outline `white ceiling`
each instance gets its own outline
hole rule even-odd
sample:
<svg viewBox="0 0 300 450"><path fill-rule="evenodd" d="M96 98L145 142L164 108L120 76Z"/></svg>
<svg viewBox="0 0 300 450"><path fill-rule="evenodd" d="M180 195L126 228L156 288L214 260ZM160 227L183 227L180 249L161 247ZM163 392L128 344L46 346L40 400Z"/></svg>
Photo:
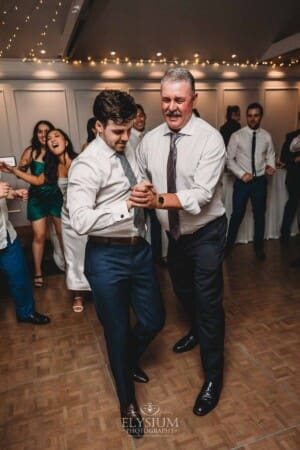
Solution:
<svg viewBox="0 0 300 450"><path fill-rule="evenodd" d="M195 53L199 53L201 60L230 60L232 54L236 54L239 61L259 60L274 42L300 31L300 0L254 0L250 1L228 0L153 0L149 1L137 0L12 0L1 0L0 5L0 50L4 58L21 58L28 57L32 49L35 56L39 58L56 58L63 54L73 59L101 58L109 57L111 51L115 51L119 57L128 57L132 59L142 59L154 58L160 51L167 60L180 59L192 59ZM47 51L42 55L41 50Z"/></svg>
<svg viewBox="0 0 300 450"><path fill-rule="evenodd" d="M124 61L125 56L133 61L165 58L169 61L195 60L195 54L199 54L200 63L208 60L212 63L226 61L243 63L259 61L275 42L299 33L299 37L287 56L287 62L291 57L300 59L300 0L255 0L249 1L227 0L152 0L148 2L140 0L0 0L0 54L3 60L19 60L23 58L47 60L66 57L72 60L102 60L107 57L111 61L117 57ZM280 63L279 58L273 58L276 63ZM110 55L112 51L116 52L115 56ZM157 52L163 53L159 58ZM237 55L233 60L232 55Z"/></svg>

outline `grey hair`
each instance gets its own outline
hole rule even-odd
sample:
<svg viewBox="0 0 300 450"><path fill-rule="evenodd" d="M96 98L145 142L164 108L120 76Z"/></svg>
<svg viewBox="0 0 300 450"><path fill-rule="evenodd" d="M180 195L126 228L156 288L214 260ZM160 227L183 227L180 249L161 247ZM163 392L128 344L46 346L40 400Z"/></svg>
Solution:
<svg viewBox="0 0 300 450"><path fill-rule="evenodd" d="M161 80L161 88L163 84L163 83L171 81L172 82L185 81L189 83L193 94L195 94L195 80L191 72L184 68L180 67L175 67L177 68L171 68L166 71L162 79Z"/></svg>

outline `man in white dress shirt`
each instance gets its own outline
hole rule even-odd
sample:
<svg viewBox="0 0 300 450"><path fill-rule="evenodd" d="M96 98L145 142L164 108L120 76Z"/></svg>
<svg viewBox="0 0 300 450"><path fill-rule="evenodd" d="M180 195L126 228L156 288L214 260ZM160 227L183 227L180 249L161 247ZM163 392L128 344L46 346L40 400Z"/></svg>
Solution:
<svg viewBox="0 0 300 450"><path fill-rule="evenodd" d="M164 311L161 301L158 283L153 269L151 248L144 238L145 228L144 211L132 207L132 203L129 199L131 188L140 179L134 151L131 146L126 147L136 112L136 107L133 99L129 94L116 90L104 90L96 98L94 104L94 115L97 119L96 124L97 136L72 164L69 175L67 202L72 226L79 235L88 234L88 239L85 258L85 273L92 290L96 311L103 326L111 369L114 377L121 410L121 417L124 428L136 438L143 436L143 424L135 396L134 381L147 383L148 377L137 365L139 358L164 324ZM132 307L137 319L135 326L130 328L130 307Z"/></svg>
<svg viewBox="0 0 300 450"><path fill-rule="evenodd" d="M251 200L254 218L254 248L257 260L265 260L264 245L265 217L267 190L267 180L266 175L272 176L275 172L275 154L272 139L269 133L265 130L259 127L263 116L263 107L258 103L253 103L248 106L246 114L247 118L247 125L240 130L232 134L227 149L227 167L236 177L233 190L232 212L227 237L226 250L229 254L235 242L239 227L244 217L248 200Z"/></svg>
<svg viewBox="0 0 300 450"><path fill-rule="evenodd" d="M196 415L202 416L210 412L218 403L223 381L224 353L224 336L223 285L222 264L225 246L227 222L222 197L221 181L225 162L225 147L221 134L210 125L193 114L193 109L196 98L194 77L188 70L181 68L167 70L161 82L161 98L162 112L166 122L146 134L141 143L137 155L140 168L146 181L134 189L131 198L134 206L155 208L162 226L167 232L169 240L167 261L174 289L188 313L191 324L190 332L176 343L173 348L175 352L180 353L190 350L199 342L201 349L201 357L205 380L195 403L193 411Z"/></svg>

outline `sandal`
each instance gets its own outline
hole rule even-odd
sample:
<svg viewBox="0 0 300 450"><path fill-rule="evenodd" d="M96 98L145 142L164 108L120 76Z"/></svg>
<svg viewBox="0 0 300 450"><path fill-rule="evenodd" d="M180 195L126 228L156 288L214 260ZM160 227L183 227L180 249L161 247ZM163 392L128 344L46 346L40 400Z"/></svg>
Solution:
<svg viewBox="0 0 300 450"><path fill-rule="evenodd" d="M33 279L33 283L35 287L40 288L42 288L44 285L43 275L34 275Z"/></svg>
<svg viewBox="0 0 300 450"><path fill-rule="evenodd" d="M83 312L84 308L84 301L82 296L77 295L73 297L73 304L72 306L73 312L79 313Z"/></svg>

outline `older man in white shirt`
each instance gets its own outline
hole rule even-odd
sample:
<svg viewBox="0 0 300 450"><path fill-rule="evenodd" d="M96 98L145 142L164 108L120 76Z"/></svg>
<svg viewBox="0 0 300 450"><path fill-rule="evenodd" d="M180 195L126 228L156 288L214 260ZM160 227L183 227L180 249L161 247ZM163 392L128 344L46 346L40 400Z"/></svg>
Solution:
<svg viewBox="0 0 300 450"><path fill-rule="evenodd" d="M275 172L275 154L272 139L269 133L265 130L259 127L263 116L263 107L258 103L251 103L247 109L247 126L231 135L227 150L227 167L236 177L233 192L232 213L230 221L227 239L227 253L230 253L235 242L239 227L244 217L248 200L251 200L254 218L254 247L256 256L258 260L265 260L264 245L265 215L267 192L267 179L266 175L273 175Z"/></svg>
<svg viewBox="0 0 300 450"><path fill-rule="evenodd" d="M223 381L224 353L224 330L225 326L223 306L223 286L222 265L225 243L227 222L222 197L221 180L225 162L225 148L223 140L219 132L193 113L194 104L197 97L194 78L188 70L181 68L167 70L161 82L161 97L162 111L166 122L146 134L142 141L138 150L138 162L143 175L149 182L136 187L131 197L134 206L156 208L158 218L169 237L168 258L168 265L174 289L189 315L191 326L189 333L177 342L172 349L178 353L190 350L199 342L201 349L201 357L205 380L195 403L193 411L197 415L202 416L210 412L218 403Z"/></svg>

